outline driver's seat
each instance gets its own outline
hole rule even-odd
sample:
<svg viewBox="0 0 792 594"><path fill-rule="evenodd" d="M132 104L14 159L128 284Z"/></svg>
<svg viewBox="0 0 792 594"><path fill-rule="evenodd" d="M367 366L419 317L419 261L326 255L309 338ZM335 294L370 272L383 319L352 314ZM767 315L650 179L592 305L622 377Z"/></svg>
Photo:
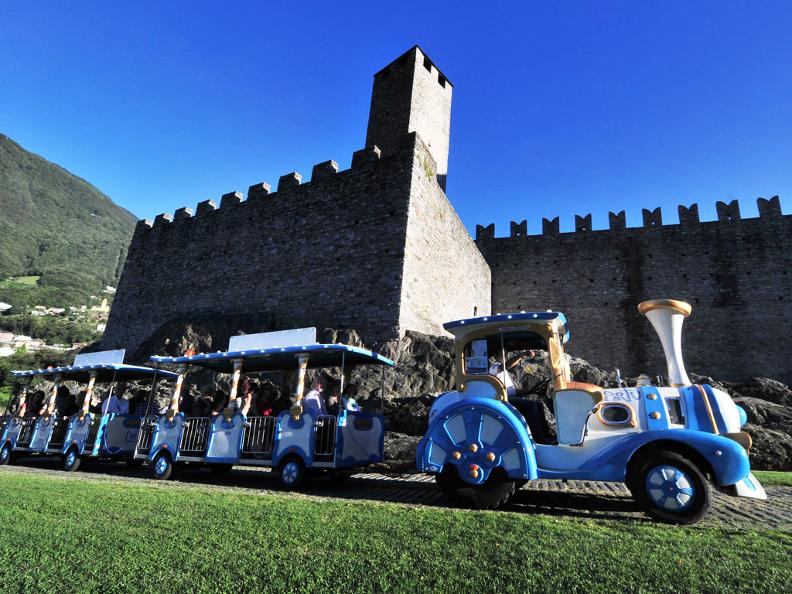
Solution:
<svg viewBox="0 0 792 594"><path fill-rule="evenodd" d="M558 441L559 445L581 446L585 438L588 419L598 403L602 401L603 397L601 390L589 390L570 388L553 392L553 402L556 421Z"/></svg>

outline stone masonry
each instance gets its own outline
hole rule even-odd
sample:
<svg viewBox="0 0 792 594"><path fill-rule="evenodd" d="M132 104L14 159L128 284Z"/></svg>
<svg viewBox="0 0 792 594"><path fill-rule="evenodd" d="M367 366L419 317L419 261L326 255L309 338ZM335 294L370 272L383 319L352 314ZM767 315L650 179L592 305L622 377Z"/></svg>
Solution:
<svg viewBox="0 0 792 594"><path fill-rule="evenodd" d="M559 234L558 219L543 221L543 234L527 235L527 222L512 222L510 237L495 237L494 225L477 227L477 243L492 268L493 311L555 309L566 312L570 320L571 341L568 351L597 365L619 368L629 376L642 372L665 374L665 365L661 346L649 323L636 312L636 304L647 298L670 297L690 302L694 311L683 327L683 346L687 370L733 381L757 375L776 378L789 383L792 379L792 348L787 338L792 334L792 216L782 216L778 196L768 200L758 199L760 218L741 219L738 201L717 204L718 221L700 222L697 205L679 207L680 225L663 225L661 209L643 210L643 227L625 228L625 212L611 213L609 230L591 230L591 215L576 218L576 232Z"/></svg>
<svg viewBox="0 0 792 594"><path fill-rule="evenodd" d="M441 188L447 162L451 85L434 66L427 68L424 54L416 46L375 76L368 139L377 142L353 154L351 169L339 172L335 162L329 161L314 166L310 181L302 184L298 172L281 176L275 193L263 182L249 188L246 201L240 192L224 194L219 205L210 200L199 203L194 215L187 207L137 224L103 341L104 348L124 348L139 358L147 354L136 351L165 324L194 317L250 317L249 331L305 326L355 328L370 342L398 338L408 329L440 335L445 320L490 312L490 270ZM446 114L441 118L411 116L423 99L429 112L441 106Z"/></svg>
<svg viewBox="0 0 792 594"><path fill-rule="evenodd" d="M760 218L742 220L738 202L717 203L718 221L700 222L697 205L679 207L680 225L663 225L660 209L643 211L643 227L626 228L624 212L610 215L610 229L592 231L590 215L576 217L575 233L559 233L558 219L544 220L542 234L528 235L527 222L512 222L509 237L495 237L494 225L478 226L474 243L445 195L453 85L417 45L375 75L365 148L354 153L351 168L341 172L332 160L316 165L305 184L297 172L282 176L274 193L265 182L250 186L246 199L237 191L199 204L194 214L189 207L137 224L103 341L104 348L126 348L134 357L143 358L146 340L169 324L199 318L246 320L245 332L309 325L357 329L368 343L401 337L408 330L441 335L444 321L493 312L556 309L568 314L572 337L568 352L605 367L619 366L625 375L665 372L660 345L647 321L637 314L636 303L648 298L669 297L690 301L694 310L683 334L688 371L735 381L759 374L791 382L792 284L791 216L782 216L779 199L759 200Z"/></svg>

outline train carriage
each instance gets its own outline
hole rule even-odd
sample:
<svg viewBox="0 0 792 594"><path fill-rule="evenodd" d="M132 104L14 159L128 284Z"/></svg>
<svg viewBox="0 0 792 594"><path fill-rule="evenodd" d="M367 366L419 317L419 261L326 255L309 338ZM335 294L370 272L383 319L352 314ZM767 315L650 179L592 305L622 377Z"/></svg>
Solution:
<svg viewBox="0 0 792 594"><path fill-rule="evenodd" d="M217 471L226 471L234 465L270 467L277 469L282 483L289 488L297 488L309 470L321 470L339 473L384 460L384 419L382 414L341 409L337 415L319 415L302 407L305 378L308 369L340 368L342 392L347 373L354 366L362 365L393 366L392 361L372 351L348 345L315 343L315 328L233 337L228 351L179 357L150 357L155 364L176 366L178 376L168 412L152 421L142 434L137 456L151 464L152 477L159 479L170 478L177 464L205 464ZM295 372L291 409L276 416L247 416L240 409L227 408L220 414L208 417L188 417L179 410L180 395L187 370L191 365L231 376L229 402L236 400L241 375L274 372Z"/></svg>
<svg viewBox="0 0 792 594"><path fill-rule="evenodd" d="M123 364L124 350L78 354L71 366L12 372L15 378L28 382L38 378L51 380L53 385L40 416L24 416L28 386L23 386L18 413L7 417L7 423L0 438L0 463L7 464L14 458L25 455L58 455L62 457L64 471L73 471L79 468L82 459L90 458L133 461L142 417L135 414L112 412L93 413L89 411L89 404L98 384L110 384L107 402L113 394L117 381L152 380L152 391L159 379L176 379L176 374L148 367ZM84 398L79 413L66 417L59 417L55 411L55 400L59 387L66 381L74 381L86 385Z"/></svg>

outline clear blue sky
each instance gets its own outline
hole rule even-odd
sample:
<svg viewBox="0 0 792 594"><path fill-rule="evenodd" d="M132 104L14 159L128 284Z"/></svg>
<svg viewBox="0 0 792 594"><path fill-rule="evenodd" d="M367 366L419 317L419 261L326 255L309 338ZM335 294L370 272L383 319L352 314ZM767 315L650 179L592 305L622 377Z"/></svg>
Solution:
<svg viewBox="0 0 792 594"><path fill-rule="evenodd" d="M788 2L407 2L114 2L7 0L0 4L0 130L27 148L85 178L142 219L265 181L275 184L279 176L295 169L309 178L312 165L333 157L344 169L364 142L373 73L418 42L455 85L448 194L469 229L495 221L499 235L508 234L508 221L528 218L530 233L540 232L542 217L561 216L562 230L573 229L574 214L594 213L594 228L607 227L607 211L627 209L629 225L640 224L641 208L663 206L666 222L677 222L676 204L699 202L703 219L713 219L715 201L741 198L744 216L756 216L755 197L781 195L784 213L792 209L792 5Z"/></svg>

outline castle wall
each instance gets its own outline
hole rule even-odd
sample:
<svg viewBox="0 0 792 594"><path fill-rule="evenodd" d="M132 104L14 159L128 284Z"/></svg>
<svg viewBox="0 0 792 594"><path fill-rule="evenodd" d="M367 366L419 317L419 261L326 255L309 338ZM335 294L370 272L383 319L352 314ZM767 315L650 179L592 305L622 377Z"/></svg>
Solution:
<svg viewBox="0 0 792 594"><path fill-rule="evenodd" d="M298 173L282 176L275 194L263 183L251 187L246 201L239 192L224 195L218 209L210 200L200 204L194 217L189 209L181 209L173 215L159 215L153 223L141 221L135 231L102 344L107 348L123 347L133 354L158 328L172 320L208 315L235 316L247 314L273 329L311 325L355 328L369 331L368 339L396 337L398 329L408 202L413 171L411 150L381 158L376 147L355 153L351 169L339 173L333 161L314 166L311 182L300 184Z"/></svg>
<svg viewBox="0 0 792 594"><path fill-rule="evenodd" d="M414 157L406 241L400 324L404 327L435 335L446 334L441 325L447 321L490 313L491 289L489 267L438 183L435 164L427 146L419 138Z"/></svg>
<svg viewBox="0 0 792 594"><path fill-rule="evenodd" d="M542 235L527 235L527 222L512 223L510 237L495 238L494 226L477 227L477 243L492 270L492 311L556 309L565 312L570 320L571 341L567 352L606 367L620 367L625 374L644 372L665 375L665 364L660 345L648 321L638 314L635 307L643 299L665 297L681 299L693 304L693 313L685 323L683 345L688 371L724 379L739 379L760 375L792 382L792 346L787 338L792 332L792 216L782 216L778 197L769 200L759 199L760 218L741 219L738 202L718 203L718 221L700 223L697 206L680 207L680 225L663 225L660 209L644 212L644 227L626 229L624 213L610 215L610 230L592 231L590 215L576 218L576 232L558 233L558 219L543 222Z"/></svg>

